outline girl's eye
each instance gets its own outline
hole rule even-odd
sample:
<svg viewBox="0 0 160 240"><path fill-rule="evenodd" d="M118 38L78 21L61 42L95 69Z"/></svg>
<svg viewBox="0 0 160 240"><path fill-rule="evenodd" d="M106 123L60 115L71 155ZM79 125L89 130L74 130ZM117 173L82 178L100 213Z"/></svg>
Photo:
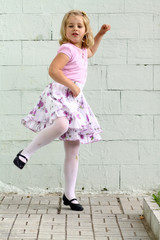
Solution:
<svg viewBox="0 0 160 240"><path fill-rule="evenodd" d="M82 26L78 26L78 28L82 28Z"/></svg>
<svg viewBox="0 0 160 240"><path fill-rule="evenodd" d="M74 26L70 25L69 28L72 28Z"/></svg>

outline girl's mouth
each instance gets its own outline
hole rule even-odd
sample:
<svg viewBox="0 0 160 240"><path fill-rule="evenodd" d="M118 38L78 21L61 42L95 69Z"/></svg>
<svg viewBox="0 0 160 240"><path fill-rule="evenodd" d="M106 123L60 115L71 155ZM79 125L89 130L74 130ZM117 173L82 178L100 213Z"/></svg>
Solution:
<svg viewBox="0 0 160 240"><path fill-rule="evenodd" d="M78 36L78 33L73 33L72 35L74 36Z"/></svg>

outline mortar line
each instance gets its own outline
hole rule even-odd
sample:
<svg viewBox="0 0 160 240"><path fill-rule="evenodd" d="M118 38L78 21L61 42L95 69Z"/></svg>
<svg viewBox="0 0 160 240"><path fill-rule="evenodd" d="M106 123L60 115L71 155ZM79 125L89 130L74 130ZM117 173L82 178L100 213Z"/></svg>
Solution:
<svg viewBox="0 0 160 240"><path fill-rule="evenodd" d="M32 202L32 197L31 197L29 202L28 205L27 209L26 210L26 215L30 206L31 200Z"/></svg>
<svg viewBox="0 0 160 240"><path fill-rule="evenodd" d="M65 240L67 240L67 213L65 216Z"/></svg>
<svg viewBox="0 0 160 240"><path fill-rule="evenodd" d="M61 209L62 199L63 198L59 197L58 207L57 210L57 214L60 214L61 213Z"/></svg>
<svg viewBox="0 0 160 240"><path fill-rule="evenodd" d="M42 214L41 214L39 222L37 234L37 238L36 239L38 240L39 235L40 231L40 227L42 219Z"/></svg>
<svg viewBox="0 0 160 240"><path fill-rule="evenodd" d="M121 190L121 166L119 164L119 190Z"/></svg>
<svg viewBox="0 0 160 240"><path fill-rule="evenodd" d="M119 228L120 233L122 240L124 240L120 226L118 220L117 215L115 215L116 220L118 228Z"/></svg>
<svg viewBox="0 0 160 240"><path fill-rule="evenodd" d="M14 226L16 220L18 216L18 214L16 214L16 216L14 220L10 230L8 234L7 240L9 240L11 233L12 230Z"/></svg>
<svg viewBox="0 0 160 240"><path fill-rule="evenodd" d="M123 209L121 201L119 197L117 197L117 200L119 204L119 206L122 212L122 214L125 214Z"/></svg>
<svg viewBox="0 0 160 240"><path fill-rule="evenodd" d="M89 200L90 212L91 224L93 236L93 239L96 240L95 235L94 227L93 220L92 210L90 198L89 196Z"/></svg>

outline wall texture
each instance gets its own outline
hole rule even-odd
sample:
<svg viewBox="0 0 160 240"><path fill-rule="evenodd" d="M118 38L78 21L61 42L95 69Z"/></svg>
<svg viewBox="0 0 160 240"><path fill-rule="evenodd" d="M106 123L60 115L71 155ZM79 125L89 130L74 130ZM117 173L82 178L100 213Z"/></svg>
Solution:
<svg viewBox="0 0 160 240"><path fill-rule="evenodd" d="M65 13L72 9L79 9L87 12L95 35L103 23L111 24L112 29L105 36L96 54L89 62L88 80L85 89L85 95L100 123L103 130L101 142L81 146L79 174L77 184L77 190L96 191L107 189L111 191L144 190L152 190L158 188L160 181L160 0L152 0L67 0L56 1L50 0L0 0L0 132L0 191L18 191L18 189L35 192L39 189L53 191L60 191L64 185L63 168L64 154L62 142L56 141L38 151L32 158L23 171L18 170L12 163L17 152L28 144L35 134L21 125L21 118L30 111L37 101L40 93L51 80L48 75L48 67L55 55L58 48L59 31L62 18Z"/></svg>

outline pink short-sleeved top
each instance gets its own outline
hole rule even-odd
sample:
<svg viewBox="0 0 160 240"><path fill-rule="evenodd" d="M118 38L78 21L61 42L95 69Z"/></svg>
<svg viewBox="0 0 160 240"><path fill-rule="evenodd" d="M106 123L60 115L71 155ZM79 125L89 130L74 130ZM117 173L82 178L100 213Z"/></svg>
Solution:
<svg viewBox="0 0 160 240"><path fill-rule="evenodd" d="M57 53L62 53L66 54L69 58L69 62L66 64L62 70L66 77L73 81L78 82L82 84L85 84L87 76L88 60L88 55L86 47L81 49L70 43L66 43L61 45Z"/></svg>

